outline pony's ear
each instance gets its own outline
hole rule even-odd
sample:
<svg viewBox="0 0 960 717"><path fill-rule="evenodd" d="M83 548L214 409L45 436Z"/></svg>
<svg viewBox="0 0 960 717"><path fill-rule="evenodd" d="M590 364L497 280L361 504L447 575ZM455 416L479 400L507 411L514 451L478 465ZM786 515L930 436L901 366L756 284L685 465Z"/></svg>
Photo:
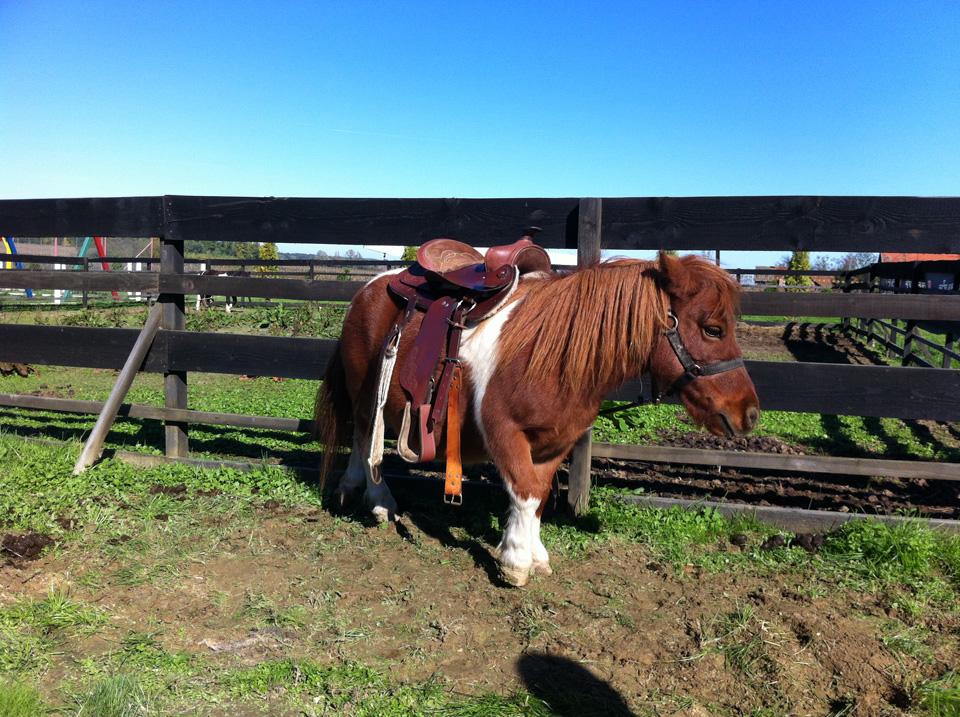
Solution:
<svg viewBox="0 0 960 717"><path fill-rule="evenodd" d="M661 250L658 256L659 272L662 288L671 295L679 297L688 296L694 293L697 288L691 273L682 259Z"/></svg>

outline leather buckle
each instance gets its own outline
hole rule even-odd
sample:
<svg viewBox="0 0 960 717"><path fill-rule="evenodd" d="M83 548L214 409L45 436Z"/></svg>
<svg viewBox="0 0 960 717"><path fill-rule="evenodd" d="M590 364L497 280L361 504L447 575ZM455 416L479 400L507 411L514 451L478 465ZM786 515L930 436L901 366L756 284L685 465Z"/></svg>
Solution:
<svg viewBox="0 0 960 717"><path fill-rule="evenodd" d="M444 497L443 499L445 504L459 506L463 504L462 489L462 480L463 478L462 473L449 472L445 474Z"/></svg>

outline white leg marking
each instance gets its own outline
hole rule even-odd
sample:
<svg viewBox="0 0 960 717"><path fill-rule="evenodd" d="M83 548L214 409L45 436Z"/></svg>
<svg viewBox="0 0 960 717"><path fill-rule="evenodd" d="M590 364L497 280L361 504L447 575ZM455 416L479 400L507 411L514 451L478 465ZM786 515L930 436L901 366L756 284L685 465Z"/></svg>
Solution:
<svg viewBox="0 0 960 717"><path fill-rule="evenodd" d="M487 441L481 410L486 391L497 365L499 341L504 325L519 302L513 302L488 319L474 327L469 328L463 332L460 351L460 359L469 367L470 385L474 418L486 446Z"/></svg>
<svg viewBox="0 0 960 717"><path fill-rule="evenodd" d="M380 465L372 468L363 461L366 477L366 490L364 496L365 502L378 522L382 523L397 519L397 504L388 487L379 475L379 482L374 482L373 477L375 471L378 475L380 471Z"/></svg>
<svg viewBox="0 0 960 717"><path fill-rule="evenodd" d="M355 436L353 442L348 465L346 470L340 480L337 492L346 496L347 493L358 489L363 485L365 477L363 455L359 438Z"/></svg>
<svg viewBox="0 0 960 717"><path fill-rule="evenodd" d="M540 501L534 498L519 499L510 486L506 485L511 505L503 537L496 550L501 566L504 579L511 584L519 587L526 584L534 564L534 546L533 533L535 524L539 524L536 514ZM539 543L539 534L536 541Z"/></svg>
<svg viewBox="0 0 960 717"><path fill-rule="evenodd" d="M541 540L540 535L541 520L534 514L531 532L532 550L533 563L532 568L532 572L536 574L551 575L552 571L549 561L549 555Z"/></svg>

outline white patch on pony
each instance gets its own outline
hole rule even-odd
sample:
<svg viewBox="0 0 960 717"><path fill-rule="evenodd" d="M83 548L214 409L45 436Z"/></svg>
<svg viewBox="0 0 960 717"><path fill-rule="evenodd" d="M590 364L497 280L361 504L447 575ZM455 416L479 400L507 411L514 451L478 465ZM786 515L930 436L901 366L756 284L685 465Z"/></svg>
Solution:
<svg viewBox="0 0 960 717"><path fill-rule="evenodd" d="M533 279L540 279L549 278L555 274L551 271L533 271L522 275L520 278L520 281L525 281Z"/></svg>
<svg viewBox="0 0 960 717"><path fill-rule="evenodd" d="M348 465L345 472L340 480L338 491L345 494L349 491L357 490L364 484L365 476L363 453L360 442L355 435L353 442Z"/></svg>
<svg viewBox="0 0 960 717"><path fill-rule="evenodd" d="M391 269L380 273L375 276L365 283L364 288L365 288L378 279L386 276L391 275L398 274L404 271L408 267L401 267L397 268Z"/></svg>
<svg viewBox="0 0 960 717"><path fill-rule="evenodd" d="M503 537L496 550L504 578L513 585L520 587L526 583L536 564L546 564L549 568L549 557L539 538L539 520L535 514L541 502L535 498L520 499L514 492L508 482L505 482L511 505ZM535 547L540 554L535 556Z"/></svg>
<svg viewBox="0 0 960 717"><path fill-rule="evenodd" d="M488 385L497 366L499 341L504 325L519 302L515 301L509 304L489 318L463 332L460 350L460 358L469 369L470 392L472 397L474 418L486 447L487 438L482 419L482 405Z"/></svg>

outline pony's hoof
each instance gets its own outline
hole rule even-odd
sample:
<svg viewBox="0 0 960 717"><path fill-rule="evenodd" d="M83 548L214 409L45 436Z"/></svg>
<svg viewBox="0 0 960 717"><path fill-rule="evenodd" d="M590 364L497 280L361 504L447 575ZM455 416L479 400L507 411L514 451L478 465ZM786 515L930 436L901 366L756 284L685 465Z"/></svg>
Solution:
<svg viewBox="0 0 960 717"><path fill-rule="evenodd" d="M553 574L553 572L549 562L534 562L531 570L532 574L545 576L549 576Z"/></svg>
<svg viewBox="0 0 960 717"><path fill-rule="evenodd" d="M397 520L397 516L395 511L383 506L375 506L371 511L376 521L381 524Z"/></svg>
<svg viewBox="0 0 960 717"><path fill-rule="evenodd" d="M528 582L531 572L531 567L521 568L500 564L500 571L502 579L508 584L514 587L524 587Z"/></svg>

